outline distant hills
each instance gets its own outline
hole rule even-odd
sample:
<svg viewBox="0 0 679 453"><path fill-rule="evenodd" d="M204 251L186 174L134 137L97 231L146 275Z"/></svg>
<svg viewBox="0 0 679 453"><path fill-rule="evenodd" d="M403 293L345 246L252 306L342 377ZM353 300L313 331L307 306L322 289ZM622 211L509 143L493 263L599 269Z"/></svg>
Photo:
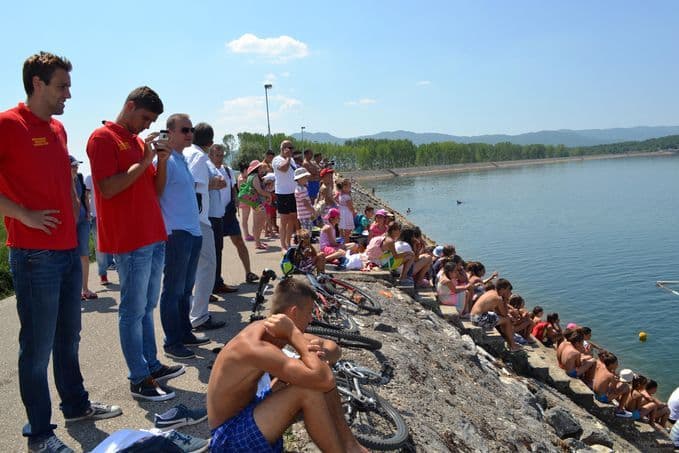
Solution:
<svg viewBox="0 0 679 453"><path fill-rule="evenodd" d="M418 133L400 130L380 133L364 136L348 138L340 138L324 132L314 133L304 132L304 141L320 143L327 143L342 144L347 140L358 139L387 139L394 140L407 139L418 145L427 143L451 141L462 143L483 143L494 144L502 142L509 142L521 145L537 144L554 145L562 144L569 147L591 146L630 141L640 141L672 135L679 135L679 126L639 126L641 127L601 129L571 130L567 129L533 132L514 135L499 134L472 136L459 136L437 133ZM291 136L297 140L301 138L301 133L296 133Z"/></svg>

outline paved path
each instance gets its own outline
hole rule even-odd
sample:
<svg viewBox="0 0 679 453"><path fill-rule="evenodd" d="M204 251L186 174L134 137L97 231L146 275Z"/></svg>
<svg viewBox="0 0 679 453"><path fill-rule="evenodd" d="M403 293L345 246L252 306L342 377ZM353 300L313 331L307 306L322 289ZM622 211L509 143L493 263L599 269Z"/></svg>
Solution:
<svg viewBox="0 0 679 453"><path fill-rule="evenodd" d="M163 402L139 402L130 396L126 367L119 343L117 309L119 302L119 290L117 272L109 272L109 288L99 285L95 262L90 268L90 288L99 294L98 300L83 302L80 360L81 368L91 400L120 405L124 415L112 419L93 422L77 422L65 426L62 415L58 408L59 400L51 375L50 382L53 410L53 423L59 425L55 433L68 445L78 451L89 451L109 434L123 428L152 428L154 413L164 411L180 403L193 407L203 406L210 372L206 365L215 357L212 349L227 341L247 323L250 307L250 300L257 286L243 283L245 273L230 240L226 239L223 257L223 274L228 285L240 284L240 292L227 295L209 307L216 319L226 319L227 327L207 333L214 342L195 349L197 357L183 362L188 366L184 375L169 381L170 386L176 390L177 398ZM20 399L17 366L19 324L14 297L0 301L0 342L3 346L0 363L0 452L26 451L26 441L21 435L21 430L26 421L25 411ZM269 242L270 252L254 251L253 243L248 243L253 271L259 275L264 267L270 267L279 274L280 247L277 240ZM157 308L155 312L156 342L160 352L159 359L164 363L173 363L173 359L162 356L163 333ZM209 437L207 421L194 426L181 428L181 432L203 437Z"/></svg>

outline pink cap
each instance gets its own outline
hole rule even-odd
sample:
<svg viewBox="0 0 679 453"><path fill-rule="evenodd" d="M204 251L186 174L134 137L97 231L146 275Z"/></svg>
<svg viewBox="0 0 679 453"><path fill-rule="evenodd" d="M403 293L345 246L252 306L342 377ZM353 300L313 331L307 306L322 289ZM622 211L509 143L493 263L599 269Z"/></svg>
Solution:
<svg viewBox="0 0 679 453"><path fill-rule="evenodd" d="M578 328L577 324L573 322L569 323L568 323L566 328L573 330Z"/></svg>

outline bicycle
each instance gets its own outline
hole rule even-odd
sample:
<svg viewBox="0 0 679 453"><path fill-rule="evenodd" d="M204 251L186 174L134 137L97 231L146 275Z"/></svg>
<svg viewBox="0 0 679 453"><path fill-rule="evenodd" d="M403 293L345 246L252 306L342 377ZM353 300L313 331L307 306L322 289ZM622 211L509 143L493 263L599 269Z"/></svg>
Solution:
<svg viewBox="0 0 679 453"><path fill-rule="evenodd" d="M393 375L393 368L387 364L383 365L382 371L378 373L345 360L340 360L333 367L337 388L344 411L347 422L357 440L365 447L376 450L394 450L402 447L407 443L409 436L407 424L401 414L388 402L374 391L372 386L386 384Z"/></svg>
<svg viewBox="0 0 679 453"><path fill-rule="evenodd" d="M373 351L381 348L382 344L379 340L375 340L358 334L356 332L344 330L342 326L326 322L325 318L321 321L315 318L307 328L305 332L315 335L331 339L339 345L343 347L356 348L361 348ZM264 293L269 282L275 280L277 276L273 270L265 268L260 277L258 288L252 300L252 306L250 318L250 323L265 318L261 313L264 307L265 298ZM318 301L314 301L316 304L315 313L321 310L318 305ZM282 278L292 278L289 273ZM322 314L316 314L317 317L322 317Z"/></svg>

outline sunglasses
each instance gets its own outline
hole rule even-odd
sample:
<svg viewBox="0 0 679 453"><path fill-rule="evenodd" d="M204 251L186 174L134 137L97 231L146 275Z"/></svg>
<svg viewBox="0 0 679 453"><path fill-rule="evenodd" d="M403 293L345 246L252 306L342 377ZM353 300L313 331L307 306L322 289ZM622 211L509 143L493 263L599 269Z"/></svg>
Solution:
<svg viewBox="0 0 679 453"><path fill-rule="evenodd" d="M284 148L290 149L293 150L295 149L294 146L285 146Z"/></svg>
<svg viewBox="0 0 679 453"><path fill-rule="evenodd" d="M194 133L195 129L192 127L182 127L180 130L181 133L183 134Z"/></svg>

